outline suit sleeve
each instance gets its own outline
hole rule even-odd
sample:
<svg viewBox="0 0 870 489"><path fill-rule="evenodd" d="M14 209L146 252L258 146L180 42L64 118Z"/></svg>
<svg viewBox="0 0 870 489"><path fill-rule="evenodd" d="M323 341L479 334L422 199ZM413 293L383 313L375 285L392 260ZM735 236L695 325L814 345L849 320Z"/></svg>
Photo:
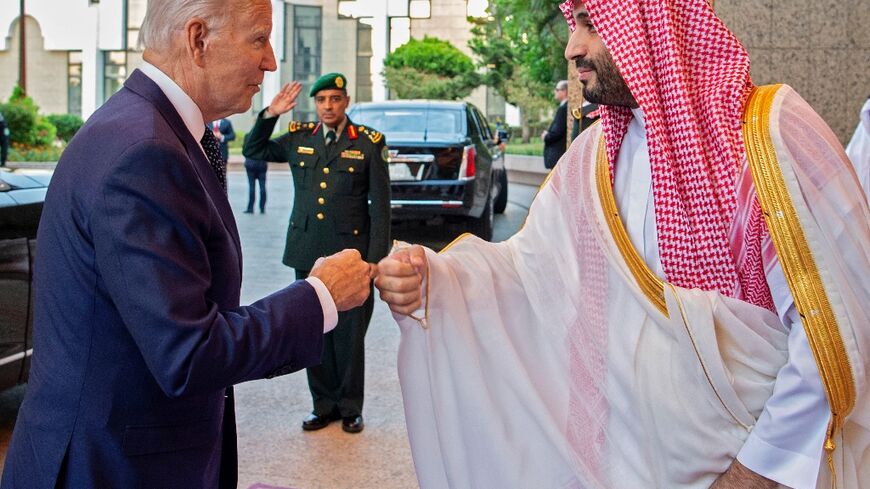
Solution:
<svg viewBox="0 0 870 489"><path fill-rule="evenodd" d="M286 373L319 363L322 342L323 314L316 291L306 281L298 281L248 306L222 310L210 297L220 293L222 284L216 283L210 270L223 266L238 266L236 262L209 251L208 236L226 232L185 152L154 139L131 147L120 157L115 169L105 177L95 200L91 218L96 263L105 281L106 289L156 381L167 396L176 397L212 392L243 381Z"/></svg>
<svg viewBox="0 0 870 489"><path fill-rule="evenodd" d="M550 126L544 139L545 144L551 144L565 138L567 130L567 104L561 104L557 109L553 121Z"/></svg>
<svg viewBox="0 0 870 489"><path fill-rule="evenodd" d="M233 126L230 120L226 119L224 121L223 128L221 132L224 137L224 142L228 142L232 141L236 139L236 134L234 130Z"/></svg>
<svg viewBox="0 0 870 489"><path fill-rule="evenodd" d="M369 208L370 224L368 255L367 260L374 263L378 262L387 255L390 243L391 217L391 193L388 164L383 155L388 151L385 140L381 140L379 144L375 144L369 172Z"/></svg>
<svg viewBox="0 0 870 489"><path fill-rule="evenodd" d="M270 139L275 126L279 117L267 118L263 117L265 109L258 116L247 138L243 148L243 152L244 156L251 159L276 162L288 162L291 153L293 140L291 132L274 139Z"/></svg>

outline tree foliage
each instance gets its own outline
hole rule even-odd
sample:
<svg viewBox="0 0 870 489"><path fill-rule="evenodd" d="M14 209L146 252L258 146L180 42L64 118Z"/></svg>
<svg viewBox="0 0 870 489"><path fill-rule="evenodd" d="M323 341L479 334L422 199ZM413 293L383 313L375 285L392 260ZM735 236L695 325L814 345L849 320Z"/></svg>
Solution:
<svg viewBox="0 0 870 489"><path fill-rule="evenodd" d="M434 37L426 36L421 40L412 39L384 58L384 75L387 85L400 99L415 98L444 99L453 100L460 99L470 94L473 89L480 85L481 81L474 64L470 57L448 42Z"/></svg>
<svg viewBox="0 0 870 489"><path fill-rule="evenodd" d="M492 87L510 103L519 106L522 115L524 126L541 115L543 110L556 104L552 96L552 89L556 82L566 78L566 62L562 54L570 33L558 7L561 0L489 0L489 18L477 20L469 46L486 70L485 83Z"/></svg>

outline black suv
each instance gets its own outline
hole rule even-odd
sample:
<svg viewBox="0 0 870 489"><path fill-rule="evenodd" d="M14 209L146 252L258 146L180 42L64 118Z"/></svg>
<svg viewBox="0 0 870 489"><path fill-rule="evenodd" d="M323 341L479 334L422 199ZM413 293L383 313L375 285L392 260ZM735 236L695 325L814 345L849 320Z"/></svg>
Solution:
<svg viewBox="0 0 870 489"><path fill-rule="evenodd" d="M367 126L384 133L390 150L389 166L391 183L393 220L427 220L440 216L449 221L463 221L466 230L487 240L492 238L494 213L503 213L506 207L508 187L503 155L485 118L475 106L466 102L415 100L358 103L349 109L348 115L356 124Z"/></svg>
<svg viewBox="0 0 870 489"><path fill-rule="evenodd" d="M32 350L31 332L33 312L32 268L36 245L36 233L51 172L41 170L10 170L3 168L0 172L0 389L5 389L27 381Z"/></svg>

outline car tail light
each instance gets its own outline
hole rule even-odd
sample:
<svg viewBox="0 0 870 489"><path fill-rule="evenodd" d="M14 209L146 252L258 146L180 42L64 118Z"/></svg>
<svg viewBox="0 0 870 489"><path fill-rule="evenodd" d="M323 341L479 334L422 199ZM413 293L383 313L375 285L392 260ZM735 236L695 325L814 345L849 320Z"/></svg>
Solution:
<svg viewBox="0 0 870 489"><path fill-rule="evenodd" d="M476 167L475 165L476 151L474 146L466 146L463 151L462 162L460 168L459 177L469 179L475 176Z"/></svg>

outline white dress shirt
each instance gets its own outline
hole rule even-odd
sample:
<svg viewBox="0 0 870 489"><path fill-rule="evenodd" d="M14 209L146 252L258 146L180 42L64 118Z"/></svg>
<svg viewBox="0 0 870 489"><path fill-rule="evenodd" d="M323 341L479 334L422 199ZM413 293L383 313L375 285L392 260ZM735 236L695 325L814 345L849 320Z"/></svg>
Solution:
<svg viewBox="0 0 870 489"><path fill-rule="evenodd" d="M783 485L797 489L815 489L822 456L824 438L829 417L829 408L818 370L781 268L778 263L766 277L780 318L790 331L788 341L789 359L778 373L773 393L766 403L765 408L736 458L751 470ZM648 267L659 277L664 279L664 272L659 255L649 155L642 110L633 108L633 117L622 143L615 169L614 192L619 212L632 243L644 259Z"/></svg>
<svg viewBox="0 0 870 489"><path fill-rule="evenodd" d="M202 147L200 141L207 129L200 109L190 97L176 82L152 64L144 61L138 69L156 84L166 96L181 118L193 138L199 144L205 156L205 151ZM324 333L331 331L337 325L338 317L337 308L329 291L320 279L308 276L305 280L315 289L322 308L324 321L323 328Z"/></svg>

